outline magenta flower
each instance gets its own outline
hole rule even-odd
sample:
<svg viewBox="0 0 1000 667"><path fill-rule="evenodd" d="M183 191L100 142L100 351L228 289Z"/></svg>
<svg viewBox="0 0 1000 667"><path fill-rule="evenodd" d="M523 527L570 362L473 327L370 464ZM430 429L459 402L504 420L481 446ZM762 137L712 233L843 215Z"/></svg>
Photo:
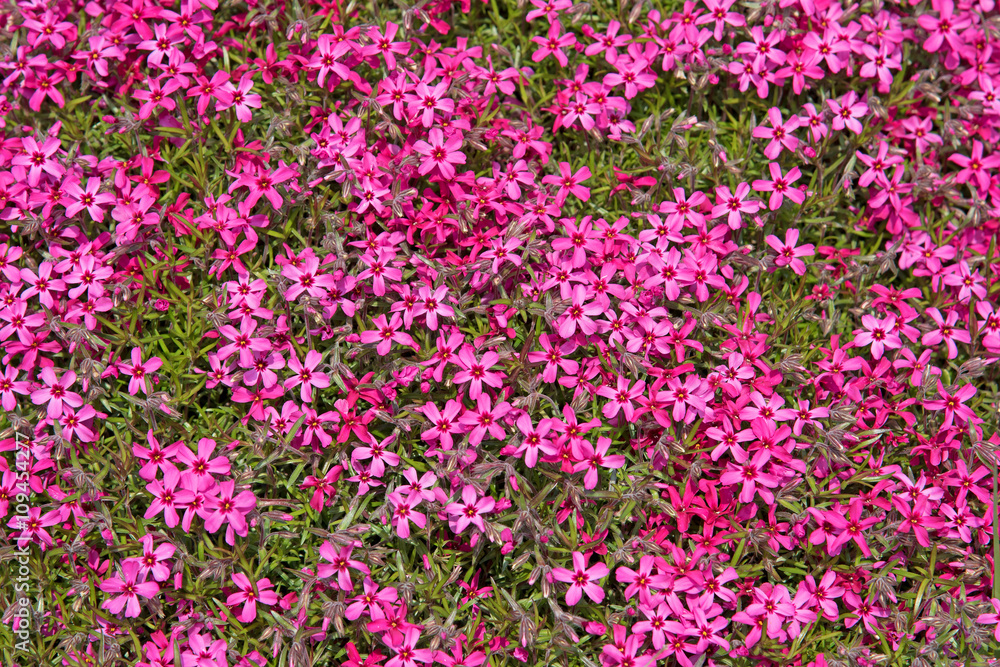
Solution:
<svg viewBox="0 0 1000 667"><path fill-rule="evenodd" d="M585 166L573 173L570 164L566 162L559 162L560 175L547 175L542 178L543 184L552 184L558 186L555 202L555 206L562 206L571 193L582 201L588 201L590 197L590 189L579 185L591 177L590 169Z"/></svg>
<svg viewBox="0 0 1000 667"><path fill-rule="evenodd" d="M934 411L944 410L944 419L941 426L947 428L951 427L957 417L960 424L977 421L976 413L964 403L978 392L973 384L965 384L953 393L950 393L939 379L937 383L939 400L924 401L923 405L926 409Z"/></svg>
<svg viewBox="0 0 1000 667"><path fill-rule="evenodd" d="M445 302L448 296L448 287L444 284L432 290L430 286L422 285L418 293L420 299L414 309L414 315L424 314L429 329L436 332L438 328L438 317L455 317L455 310Z"/></svg>
<svg viewBox="0 0 1000 667"><path fill-rule="evenodd" d="M785 233L785 242L780 241L775 235L769 235L766 239L766 243L776 252L775 265L779 267L789 266L797 275L804 275L806 271L806 264L798 258L815 255L815 247L812 243L798 246L799 230L795 229L788 229Z"/></svg>
<svg viewBox="0 0 1000 667"><path fill-rule="evenodd" d="M550 420L546 419L540 420L537 428L534 427L528 414L523 412L515 422L524 439L514 454L519 456L523 455L525 464L529 468L534 468L537 463L539 452L551 456L557 452L551 441L546 437L552 428Z"/></svg>
<svg viewBox="0 0 1000 667"><path fill-rule="evenodd" d="M219 348L217 355L219 360L224 361L234 354L238 353L240 366L249 367L253 365L255 352L265 352L271 349L271 342L265 338L258 338L252 336L258 326L258 322L252 318L242 318L239 331L231 325L222 326L218 331L232 342Z"/></svg>
<svg viewBox="0 0 1000 667"><path fill-rule="evenodd" d="M143 556L127 559L136 561L139 565L139 579L144 580L151 573L154 580L158 582L166 581L170 574L169 560L174 554L177 548L168 542L164 542L154 547L154 536L146 534L139 540L143 547Z"/></svg>
<svg viewBox="0 0 1000 667"><path fill-rule="evenodd" d="M459 417L465 410L460 402L452 399L447 402L443 412L433 403L429 402L422 406L421 411L431 423L431 427L422 433L421 438L426 441L440 440L441 448L445 450L451 450L454 443L453 436L463 433L465 429L464 425L459 423Z"/></svg>
<svg viewBox="0 0 1000 667"><path fill-rule="evenodd" d="M993 608L994 613L982 613L977 616L976 622L982 624L995 626L993 633L994 638L1000 642L1000 599L992 598L989 601Z"/></svg>
<svg viewBox="0 0 1000 667"><path fill-rule="evenodd" d="M294 352L290 355L288 366L295 374L284 381L284 388L290 389L301 385L300 392L301 400L308 403L312 401L313 393L311 388L326 388L330 386L330 380L327 374L315 370L322 359L322 354L314 350L309 350L306 355L305 362L301 362Z"/></svg>
<svg viewBox="0 0 1000 667"><path fill-rule="evenodd" d="M214 533L225 523L227 527L227 533L234 530L237 535L243 536L247 535L248 527L245 516L256 506L256 499L252 491L246 490L236 493L235 488L235 482L230 480L219 483L219 495L211 499L207 508L211 513L205 521L205 527L209 532Z"/></svg>
<svg viewBox="0 0 1000 667"><path fill-rule="evenodd" d="M27 167L27 184L32 187L36 187L39 183L43 172L47 173L56 178L62 178L65 173L65 168L54 157L60 148L61 142L57 137L49 137L40 145L30 136L21 138L22 152L12 158L10 164L14 167L23 168Z"/></svg>
<svg viewBox="0 0 1000 667"><path fill-rule="evenodd" d="M751 191L750 184L740 182L734 195L727 186L720 186L716 188L716 204L712 209L711 215L712 219L724 216L729 227L734 230L739 229L744 226L742 215L756 213L760 208L760 203L755 201L745 201Z"/></svg>
<svg viewBox="0 0 1000 667"><path fill-rule="evenodd" d="M626 459L623 455L615 455L607 456L607 451L612 443L612 439L603 436L598 438L596 450L588 441L582 441L579 445L579 458L583 460L574 465L573 472L587 471L584 478L584 488L589 490L595 488L598 480L598 468L602 467L610 469L615 469L623 467Z"/></svg>
<svg viewBox="0 0 1000 667"><path fill-rule="evenodd" d="M195 499L195 494L183 488L177 488L181 478L180 472L175 467L164 468L164 480L154 480L146 485L146 489L154 498L144 514L144 518L151 519L162 512L164 516L164 521L168 527L173 528L180 522L179 509L184 509ZM189 529L185 527L185 532Z"/></svg>
<svg viewBox="0 0 1000 667"><path fill-rule="evenodd" d="M141 580L139 563L133 560L127 560L121 564L121 573L101 582L99 589L115 596L101 604L101 608L109 610L112 614L118 614L124 609L126 618L138 617L141 609L138 597L151 598L159 593L159 585L155 582L145 582Z"/></svg>
<svg viewBox="0 0 1000 667"><path fill-rule="evenodd" d="M566 67L569 62L567 56L562 50L576 45L576 36L571 32L562 33L562 23L558 20L551 21L547 37L536 36L532 37L532 41L539 44L539 48L532 53L532 61L537 63L552 55L561 67Z"/></svg>
<svg viewBox="0 0 1000 667"><path fill-rule="evenodd" d="M779 638L783 623L795 614L795 608L791 601L788 590L782 585L773 585L769 583L764 583L753 590L753 598L754 602L747 606L746 613L753 617L763 617L766 621L767 633L770 638Z"/></svg>
<svg viewBox="0 0 1000 667"><path fill-rule="evenodd" d="M26 299L37 294L40 303L50 309L54 307L54 299L53 292L59 293L67 288L64 280L50 277L54 266L49 262L43 262L39 265L37 276L31 269L23 268L20 272L20 279L29 286L20 294L21 298Z"/></svg>
<svg viewBox="0 0 1000 667"><path fill-rule="evenodd" d="M350 569L354 569L366 575L371 574L369 569L363 562L349 558L354 548L351 544L342 546L338 552L329 541L325 541L319 548L320 556L329 563L320 563L317 567L317 575L325 579L337 575L337 584L341 590L350 592L354 590L354 585L350 576Z"/></svg>
<svg viewBox="0 0 1000 667"><path fill-rule="evenodd" d="M837 131L848 129L859 136L863 131L863 126L858 119L864 116L870 111L866 103L858 101L857 95L854 91L850 91L840 100L827 99L827 104L833 113L832 128Z"/></svg>
<svg viewBox="0 0 1000 667"><path fill-rule="evenodd" d="M46 414L51 419L57 419L62 415L64 403L74 408L80 408L83 404L83 398L78 394L68 390L73 385L77 378L76 373L70 370L65 371L61 377L57 377L54 368L50 366L42 369L39 375L44 385L30 394L30 398L35 405L47 404Z"/></svg>
<svg viewBox="0 0 1000 667"><path fill-rule="evenodd" d="M565 597L566 604L570 606L577 604L585 592L589 599L596 603L602 602L605 596L605 591L598 581L606 577L610 573L609 569L603 562L599 562L588 568L587 563L589 557L580 552L573 552L572 556L573 564L573 570L562 568L553 568L551 574L555 580L570 584Z"/></svg>
<svg viewBox="0 0 1000 667"><path fill-rule="evenodd" d="M739 457L738 450L733 449L732 453L737 462L728 464L728 470L719 476L720 483L727 486L732 485L743 484L738 498L741 503L748 503L753 501L755 494L760 496L763 501L769 504L774 503L774 496L770 489L777 487L781 482L777 475L765 472L765 467L771 456L771 452L766 449L761 449L756 452L751 460L748 455Z"/></svg>
<svg viewBox="0 0 1000 667"><path fill-rule="evenodd" d="M411 492L405 496L398 491L388 494L387 499L393 507L392 522L396 527L397 535L405 540L410 537L410 521L422 529L427 526L427 516L415 508L424 500L419 493Z"/></svg>
<svg viewBox="0 0 1000 667"><path fill-rule="evenodd" d="M27 515L20 514L13 517L8 523L8 527L19 531L16 541L19 549L24 549L28 544L36 541L41 545L43 550L54 545L53 537L44 529L61 523L59 509L52 510L42 515L40 507L29 507ZM24 489L20 482L17 488ZM17 492L22 493L23 489Z"/></svg>
<svg viewBox="0 0 1000 667"><path fill-rule="evenodd" d="M217 639L213 641L210 635L195 633L188 634L187 650L181 652L181 667L224 667L229 664L226 655L228 645L224 639Z"/></svg>
<svg viewBox="0 0 1000 667"><path fill-rule="evenodd" d="M306 258L296 266L290 264L282 267L282 275L292 281L292 285L284 292L284 298L289 301L294 300L304 293L316 298L322 298L328 296L328 290L336 288L337 282L333 275L319 273L319 258L312 256Z"/></svg>
<svg viewBox="0 0 1000 667"><path fill-rule="evenodd" d="M768 159L775 160L784 149L794 153L800 141L792 135L793 131L799 127L800 122L797 116L791 116L788 121L783 121L780 109L776 107L771 107L768 112L768 117L771 127L759 126L753 129L752 135L757 138L770 139L770 141L764 150L764 154Z"/></svg>
<svg viewBox="0 0 1000 667"><path fill-rule="evenodd" d="M138 114L139 118L144 120L148 118L159 108L169 112L176 108L176 103L170 96L182 87L179 81L173 80L167 80L163 82L154 79L149 81L149 90L137 90L132 94L135 99L142 101Z"/></svg>
<svg viewBox="0 0 1000 667"><path fill-rule="evenodd" d="M495 500L487 495L479 499L475 488L467 484L463 489L460 502L452 502L445 507L445 511L454 518L453 531L460 534L471 524L480 530L485 531L482 515L492 512L495 506Z"/></svg>
<svg viewBox="0 0 1000 667"><path fill-rule="evenodd" d="M623 412L625 419L629 422L633 421L636 412L633 402L643 395L645 388L645 381L639 379L630 388L630 381L626 377L619 375L615 387L604 385L598 388L596 394L609 399L602 409L602 414L608 418L615 417L619 411Z"/></svg>
<svg viewBox="0 0 1000 667"><path fill-rule="evenodd" d="M185 477L192 476L199 479L203 482L208 480L213 475L229 475L231 465L229 459L223 455L211 458L217 445L216 441L208 438L203 438L198 441L197 454L191 452L186 446L178 445L176 452L176 458L186 465L188 469L185 473Z"/></svg>
<svg viewBox="0 0 1000 667"><path fill-rule="evenodd" d="M926 308L926 312L938 327L924 334L921 339L921 344L937 346L943 341L948 349L948 359L955 359L958 355L956 342L971 343L971 336L964 326L958 325L959 313L953 309L948 312L946 319L937 308Z"/></svg>
<svg viewBox="0 0 1000 667"><path fill-rule="evenodd" d="M393 466L397 466L400 461L400 457L387 449L396 439L396 435L390 435L380 442L372 440L367 446L357 447L354 449L351 457L352 462L371 459L370 470L372 475L380 477L384 474L386 465Z"/></svg>
<svg viewBox="0 0 1000 667"><path fill-rule="evenodd" d="M131 352L131 365L122 365L122 371L131 377L129 384L129 393L133 395L137 394L140 389L145 393L150 393L146 381L148 374L155 372L162 366L162 360L158 357L152 357L144 363L142 360L142 354L140 348L133 348Z"/></svg>
<svg viewBox="0 0 1000 667"><path fill-rule="evenodd" d="M105 213L103 206L114 203L116 199L114 194L107 192L100 193L101 179L94 177L89 177L85 188L81 187L78 181L68 181L64 187L66 194L75 201L66 207L66 217L72 217L81 211L86 210L91 219L97 222L103 222Z"/></svg>
<svg viewBox="0 0 1000 667"><path fill-rule="evenodd" d="M389 646L396 654L385 663L385 667L416 667L417 663L429 663L434 661L435 651L428 649L416 649L422 631L417 627L408 627L397 642L390 637Z"/></svg>
<svg viewBox="0 0 1000 667"><path fill-rule="evenodd" d="M413 93L407 95L408 105L408 110L411 114L418 115L424 128L431 128L434 123L435 111L439 111L443 114L452 114L455 109L455 102L446 96L450 83L446 80L442 80L431 88L426 82L421 82L416 85Z"/></svg>
<svg viewBox="0 0 1000 667"><path fill-rule="evenodd" d="M590 301L591 297L585 285L577 285L573 288L571 305L566 309L558 329L559 335L567 339L572 337L578 329L586 335L594 334L598 329L598 325L592 317L600 314L605 310L597 301Z"/></svg>
<svg viewBox="0 0 1000 667"><path fill-rule="evenodd" d="M4 410L9 411L14 410L17 404L15 393L23 395L30 393L30 383L26 381L17 381L18 370L8 365L0 375L0 405Z"/></svg>
<svg viewBox="0 0 1000 667"><path fill-rule="evenodd" d="M465 411L459 418L459 423L471 429L469 440L470 445L475 446L481 443L487 433L497 440L505 437L505 432L500 420L512 410L512 406L507 401L498 401L497 405L492 405L489 395L483 394L477 398L477 408Z"/></svg>
<svg viewBox="0 0 1000 667"><path fill-rule="evenodd" d="M252 94L249 92L252 88L254 84L252 78L249 74L244 74L241 78L239 84L233 88L231 83L226 84L230 87L228 104L220 105L218 110L223 110L227 108L234 108L237 119L241 122L246 123L252 121L252 113L251 108L255 108L259 109L262 105L261 96L257 94Z"/></svg>
<svg viewBox="0 0 1000 667"><path fill-rule="evenodd" d="M281 209L284 200L274 186L290 180L298 176L297 172L292 168L279 161L279 167L271 173L262 167L256 167L243 171L230 185L228 191L231 193L241 187L248 187L249 193L245 201L247 207L253 207L261 197L266 197L275 210Z"/></svg>
<svg viewBox="0 0 1000 667"><path fill-rule="evenodd" d="M854 346L871 346L872 355L876 360L882 357L885 349L896 349L901 348L903 344L898 334L894 332L896 325L896 318L890 314L882 321L871 315L862 315L863 330L855 330Z"/></svg>
<svg viewBox="0 0 1000 667"><path fill-rule="evenodd" d="M399 331L402 326L402 318L398 312L393 314L388 322L385 315L379 315L372 320L375 329L360 332L360 341L364 344L377 343L376 351L383 356L388 354L393 342L409 346L419 351L419 346L410 335Z"/></svg>
<svg viewBox="0 0 1000 667"><path fill-rule="evenodd" d="M785 195L796 204L802 204L805 200L805 192L791 185L801 177L801 173L798 167L794 167L783 176L780 166L774 162L770 162L769 169L772 180L754 180L753 189L758 192L771 192L768 204L771 211L777 210L782 206Z"/></svg>
<svg viewBox="0 0 1000 667"><path fill-rule="evenodd" d="M230 576L239 590L229 595L226 601L226 606L233 606L243 603L243 607L236 618L244 623L249 623L256 619L257 613L256 605L258 603L270 606L278 603L278 595L272 590L273 586L268 578L259 579L254 585L244 573L235 573Z"/></svg>
<svg viewBox="0 0 1000 667"><path fill-rule="evenodd" d="M503 378L507 376L501 372L490 371L499 361L499 355L492 351L485 352L481 359L477 359L473 350L470 346L466 345L458 353L458 363L463 369L454 375L453 381L458 384L469 382L469 397L476 401L483 392L483 384L499 389L503 386Z"/></svg>
<svg viewBox="0 0 1000 667"><path fill-rule="evenodd" d="M418 169L418 173L425 175L436 168L445 179L451 179L455 177L455 164L465 164L466 156L461 150L463 143L463 136L460 131L456 131L446 140L442 131L436 127L429 130L429 142L421 140L416 141L413 145L414 152L424 156Z"/></svg>

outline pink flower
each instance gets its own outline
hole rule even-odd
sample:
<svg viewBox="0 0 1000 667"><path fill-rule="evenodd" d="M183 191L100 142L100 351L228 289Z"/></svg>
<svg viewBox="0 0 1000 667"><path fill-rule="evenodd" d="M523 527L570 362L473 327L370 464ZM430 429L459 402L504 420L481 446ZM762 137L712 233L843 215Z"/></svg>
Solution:
<svg viewBox="0 0 1000 667"><path fill-rule="evenodd" d="M955 341L966 343L971 343L971 336L964 326L957 326L959 317L957 310L949 310L946 320L937 308L926 308L926 312L937 325L937 329L929 331L922 336L921 343L925 345L938 345L943 341L948 349L948 359L955 359L958 355L958 350Z"/></svg>
<svg viewBox="0 0 1000 667"><path fill-rule="evenodd" d="M231 83L227 84L230 88L228 91L230 95L229 103L224 105L220 104L219 110L223 110L230 107L234 108L237 118L240 122L247 123L252 120L252 115L251 108L262 108L261 96L257 94L250 94L249 92L254 85L250 74L244 74L241 78L239 84L234 89Z"/></svg>
<svg viewBox="0 0 1000 667"><path fill-rule="evenodd" d="M742 214L754 214L760 209L760 203L755 201L745 201L751 191L750 185L740 182L734 195L727 186L720 186L716 188L716 205L712 208L711 217L715 218L726 216L726 220L729 227L734 230L739 229L743 226Z"/></svg>
<svg viewBox="0 0 1000 667"><path fill-rule="evenodd" d="M781 627L785 620L793 616L795 609L787 589L782 585L773 585L769 583L764 583L759 587L754 589L753 594L754 602L747 606L746 613L753 617L758 617L762 616L766 619L767 631L768 636L777 639L781 631Z"/></svg>
<svg viewBox="0 0 1000 667"><path fill-rule="evenodd" d="M144 582L139 579L140 564L132 559L122 563L121 569L122 573L102 581L98 588L106 593L112 593L114 597L102 603L101 608L109 610L112 614L118 614L125 608L125 618L139 617L140 609L139 596L150 598L159 593L159 585L154 582Z"/></svg>
<svg viewBox="0 0 1000 667"><path fill-rule="evenodd" d="M159 108L169 112L176 108L176 102L169 96L181 88L180 82L172 79L162 82L153 78L149 82L149 90L138 90L133 93L134 98L142 101L138 114L139 118L143 120L147 119Z"/></svg>
<svg viewBox="0 0 1000 667"><path fill-rule="evenodd" d="M455 317L455 310L445 302L448 295L448 288L445 284L433 289L427 285L422 285L418 293L420 299L414 309L414 315L425 314L428 327L433 331L438 331L438 317Z"/></svg>
<svg viewBox="0 0 1000 667"><path fill-rule="evenodd" d="M881 358L885 349L897 349L902 347L902 342L898 334L894 333L897 318L889 314L884 320L880 320L871 315L862 315L863 330L855 330L854 346L864 346L871 345L872 356L877 360Z"/></svg>
<svg viewBox="0 0 1000 667"><path fill-rule="evenodd" d="M170 575L169 560L176 551L176 547L168 542L164 542L154 548L154 537L148 534L139 539L143 547L143 556L126 559L136 561L139 565L139 579L144 581L147 575L152 574L154 580L158 582L165 581Z"/></svg>
<svg viewBox="0 0 1000 667"><path fill-rule="evenodd" d="M466 156L461 150L463 143L463 134L459 131L455 131L446 141L442 130L435 127L429 131L429 142L418 140L413 144L413 148L416 153L425 156L417 171L422 175L426 175L436 167L445 180L455 178L455 164L465 164Z"/></svg>
<svg viewBox="0 0 1000 667"><path fill-rule="evenodd" d="M523 436L523 441L514 454L523 455L525 464L529 468L534 468L537 463L539 452L551 456L558 451L552 444L551 440L546 437L551 430L551 424L549 419L540 420L537 429L533 426L530 417L526 412L518 417L516 424Z"/></svg>
<svg viewBox="0 0 1000 667"><path fill-rule="evenodd" d="M190 469L184 472L186 477L193 476L204 482L209 480L212 475L229 475L231 466L229 459L222 455L211 458L217 445L215 439L203 438L198 441L197 454L193 453L185 446L178 445L176 452L176 457Z"/></svg>
<svg viewBox="0 0 1000 667"><path fill-rule="evenodd" d="M227 642L223 639L212 640L211 636L191 632L188 636L187 649L181 653L181 667L225 667L229 664L226 653L228 647Z"/></svg>
<svg viewBox="0 0 1000 667"><path fill-rule="evenodd" d="M942 382L937 380L939 400L924 401L923 405L926 409L934 411L945 410L942 427L947 428L951 427L957 417L960 424L977 421L976 413L964 403L977 393L975 386L968 384L964 385L953 393L948 392Z"/></svg>
<svg viewBox="0 0 1000 667"><path fill-rule="evenodd" d="M410 335L399 331L402 326L402 318L398 312L392 314L392 319L388 322L385 315L379 315L372 320L375 329L360 332L360 341L364 344L378 343L376 349L379 355L388 355L393 342L412 347L419 351L419 346Z"/></svg>
<svg viewBox="0 0 1000 667"><path fill-rule="evenodd" d="M75 372L69 370L65 371L61 378L57 377L54 368L50 366L42 369L39 375L44 385L30 394L30 398L35 405L47 403L47 416L51 419L57 419L62 415L64 403L74 408L80 408L83 404L83 398L78 394L68 390L75 383L77 376Z"/></svg>
<svg viewBox="0 0 1000 667"><path fill-rule="evenodd" d="M409 627L403 634L402 640L394 641L390 637L389 646L396 654L385 663L385 667L415 667L417 663L429 663L434 661L435 651L428 649L417 649L416 646L419 640L421 632L419 627Z"/></svg>
<svg viewBox="0 0 1000 667"><path fill-rule="evenodd" d="M615 469L623 467L626 459L623 455L606 456L608 450L613 441L609 437L598 437L596 450L588 441L582 441L579 445L578 458L583 459L574 465L573 472L587 471L584 478L584 488L588 490L595 488L598 480L598 466L610 469Z"/></svg>
<svg viewBox="0 0 1000 667"><path fill-rule="evenodd" d="M190 490L182 489L178 490L177 486L181 479L180 473L176 467L164 468L164 480L152 480L145 488L154 498L144 514L144 519L151 519L162 512L167 526L171 528L176 527L181 520L177 509L183 509L194 500L195 496ZM189 525L183 529L187 532Z"/></svg>
<svg viewBox="0 0 1000 667"><path fill-rule="evenodd" d="M573 570L562 568L553 568L551 575L555 580L571 584L566 594L565 600L567 605L572 606L576 604L581 600L584 593L595 603L601 603L606 595L604 589L597 581L606 577L609 573L609 569L603 562L599 562L587 569L587 563L589 557L580 552L573 552L572 556L573 564Z"/></svg>
<svg viewBox="0 0 1000 667"><path fill-rule="evenodd" d="M20 270L20 279L29 286L20 294L21 298L26 299L38 294L40 303L50 309L54 307L54 300L52 292L61 292L66 289L66 283L60 279L50 278L54 266L49 262L42 262L39 266L37 275L29 269L25 268Z"/></svg>
<svg viewBox="0 0 1000 667"><path fill-rule="evenodd" d="M252 318L242 318L239 330L230 325L222 326L218 331L232 342L219 348L217 355L219 360L224 361L234 354L239 352L239 362L242 367L251 367L254 362L254 352L265 352L271 349L271 342L265 338L256 338L251 336L258 327L258 322Z"/></svg>
<svg viewBox="0 0 1000 667"><path fill-rule="evenodd" d="M239 591L229 595L226 601L226 606L233 606L243 603L243 607L236 618L244 623L249 623L256 619L257 613L256 604L259 603L270 606L278 603L278 595L272 590L273 586L268 578L263 578L253 584L244 573L235 573L230 576Z"/></svg>
<svg viewBox="0 0 1000 667"><path fill-rule="evenodd" d="M512 406L506 401L498 401L497 405L491 406L491 398L485 394L478 396L476 409L466 410L459 419L459 423L472 429L469 436L469 444L473 446L480 445L488 432L493 438L500 439L505 437L505 432L499 420L512 410Z"/></svg>
<svg viewBox="0 0 1000 667"><path fill-rule="evenodd" d="M59 150L61 143L59 139L54 137L47 138L41 146L31 137L23 137L21 141L22 152L11 159L11 165L18 168L28 167L27 184L32 187L36 187L39 183L43 171L57 178L61 178L65 173L65 168L53 157Z"/></svg>
<svg viewBox="0 0 1000 667"><path fill-rule="evenodd" d="M804 275L806 271L806 264L799 258L814 255L815 248L813 244L808 244L797 246L799 235L799 229L788 229L785 233L785 240L783 244L775 235L769 235L766 239L766 243L776 252L775 265L779 267L789 266L797 275Z"/></svg>
<svg viewBox="0 0 1000 667"><path fill-rule="evenodd" d="M145 362L142 362L142 354L140 348L133 348L131 352L132 365L122 365L122 371L131 377L129 384L129 393L133 395L137 394L140 388L144 393L149 393L149 389L146 382L147 375L156 371L162 366L162 360L158 357L152 357Z"/></svg>
<svg viewBox="0 0 1000 667"><path fill-rule="evenodd" d="M573 288L571 304L566 310L558 330L559 335L567 339L572 337L578 329L584 334L591 335L597 332L599 326L592 318L605 310L597 301L590 301L591 296L585 285L577 285Z"/></svg>
<svg viewBox="0 0 1000 667"><path fill-rule="evenodd" d="M531 41L539 44L539 48L532 53L532 61L537 63L542 61L548 56L552 54L561 67L566 67L569 61L562 49L576 45L576 36L571 32L562 33L562 26L559 20L551 21L547 37L534 36Z"/></svg>
<svg viewBox="0 0 1000 667"><path fill-rule="evenodd" d="M729 463L727 471L722 473L719 478L720 483L727 486L732 485L743 484L738 498L741 503L749 503L753 501L755 495L759 495L763 501L769 504L774 503L774 496L769 489L777 487L780 483L778 476L764 471L766 464L770 461L771 453L765 449L760 449L755 454L752 460L748 456L739 456L735 450L732 452L738 463Z"/></svg>
<svg viewBox="0 0 1000 667"><path fill-rule="evenodd" d="M36 541L42 545L42 549L53 546L54 542L50 534L44 529L61 523L59 509L52 510L43 515L40 507L30 507L26 516L22 514L13 517L8 523L8 527L19 531L16 541L19 549L24 549L28 544ZM21 481L17 484L20 488Z"/></svg>
<svg viewBox="0 0 1000 667"><path fill-rule="evenodd" d="M787 123L783 121L780 109L773 107L768 110L768 118L772 127L760 126L753 129L752 135L757 138L771 139L764 151L764 155L771 160L775 160L784 149L794 153L798 146L799 140L792 135L793 131L799 127L800 122L797 116L791 116Z"/></svg>
<svg viewBox="0 0 1000 667"><path fill-rule="evenodd" d="M603 406L602 413L606 418L612 418L622 411L627 421L632 422L635 414L635 409L632 402L642 395L645 389L645 381L639 380L630 387L629 379L623 376L618 376L615 388L603 385L597 389L597 394L611 400Z"/></svg>
<svg viewBox="0 0 1000 667"><path fill-rule="evenodd" d="M370 472L376 477L380 477L384 474L386 465L393 466L397 466L400 461L400 457L387 449L396 439L396 435L390 435L380 442L372 440L367 446L357 447L353 450L351 458L353 462L371 459Z"/></svg>
<svg viewBox="0 0 1000 667"><path fill-rule="evenodd" d="M858 101L857 95L854 91L850 91L839 101L829 99L827 103L833 113L832 128L838 131L845 129L845 127L854 133L860 135L863 131L863 126L858 119L866 115L869 110L867 104Z"/></svg>
<svg viewBox="0 0 1000 667"><path fill-rule="evenodd" d="M769 201L769 207L772 211L777 210L782 206L785 195L796 204L802 204L805 199L805 192L791 185L801 177L801 173L798 167L793 167L786 175L782 175L780 166L773 161L769 166L772 181L757 180L753 181L753 189L758 192L772 192Z"/></svg>
<svg viewBox="0 0 1000 667"><path fill-rule="evenodd" d="M229 480L219 484L219 495L211 499L208 508L211 512L205 522L205 527L209 532L214 533L225 523L227 527L227 534L232 531L241 536L247 536L248 527L245 516L256 506L256 499L252 491L246 490L236 493L234 481Z"/></svg>
<svg viewBox="0 0 1000 667"><path fill-rule="evenodd" d="M433 127L435 111L439 111L446 115L455 112L455 104L453 100L445 97L450 85L450 80L442 80L432 88L425 82L418 83L413 93L406 96L408 101L408 110L411 114L419 115L423 127L428 128Z"/></svg>
<svg viewBox="0 0 1000 667"><path fill-rule="evenodd" d="M425 528L427 521L426 515L421 512L416 511L416 507L422 502L423 498L419 493L411 492L405 496L397 490L387 496L388 501L393 507L392 522L396 527L398 536L405 539L410 537L410 529L409 525L411 521L420 528Z"/></svg>
<svg viewBox="0 0 1000 667"><path fill-rule="evenodd" d="M453 530L460 535L470 524L485 532L482 515L492 512L495 506L495 501L492 497L486 496L478 498L476 490L472 485L466 485L463 489L460 502L451 502L444 509L450 516L455 517Z"/></svg>
<svg viewBox="0 0 1000 667"><path fill-rule="evenodd" d="M573 173L570 164L566 162L559 162L560 175L547 175L542 178L543 184L553 184L559 187L555 201L555 206L562 206L571 193L582 201L588 201L590 197L590 189L584 187L580 184L591 177L590 169L585 166Z"/></svg>
<svg viewBox="0 0 1000 667"><path fill-rule="evenodd" d="M5 411L13 411L18 403L14 393L25 395L30 393L30 383L26 381L17 381L18 373L17 369L8 365L0 375L0 403Z"/></svg>
<svg viewBox="0 0 1000 667"><path fill-rule="evenodd" d="M976 622L982 624L995 625L993 635L996 640L1000 642L1000 599L992 598L989 601L993 608L994 613L982 613L977 616Z"/></svg>
<svg viewBox="0 0 1000 667"><path fill-rule="evenodd" d="M100 192L101 179L96 177L89 177L85 188L81 187L78 181L69 181L65 184L64 189L67 195L75 201L66 207L66 216L71 218L81 211L86 210L91 219L97 222L103 222L105 213L102 207L115 202L116 198L114 194L109 192Z"/></svg>
<svg viewBox="0 0 1000 667"><path fill-rule="evenodd" d="M469 398L476 400L483 392L482 387L483 383L498 389L502 387L505 374L501 372L494 372L490 370L499 362L499 355L492 351L485 352L481 359L477 359L471 347L466 345L458 353L458 363L464 369L454 375L453 382L460 384L470 382Z"/></svg>
<svg viewBox="0 0 1000 667"><path fill-rule="evenodd" d="M284 381L284 387L289 390L301 384L300 393L301 401L311 402L313 397L312 388L326 388L330 386L330 381L327 374L315 370L322 359L322 354L314 350L309 350L306 355L305 362L301 362L293 351L289 359L288 366L295 374Z"/></svg>
<svg viewBox="0 0 1000 667"><path fill-rule="evenodd" d="M231 193L241 187L249 188L249 194L245 201L245 206L251 208L258 202L261 197L266 197L275 210L281 209L284 201L275 186L297 177L297 172L292 168L279 161L279 168L272 172L262 167L252 167L239 174L237 179L230 184L228 191ZM226 172L234 176L237 174Z"/></svg>

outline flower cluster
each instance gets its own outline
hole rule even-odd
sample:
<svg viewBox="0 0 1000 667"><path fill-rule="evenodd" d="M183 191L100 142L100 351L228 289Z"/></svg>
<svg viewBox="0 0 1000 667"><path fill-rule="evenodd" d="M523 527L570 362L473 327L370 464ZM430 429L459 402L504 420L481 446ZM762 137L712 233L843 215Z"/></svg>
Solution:
<svg viewBox="0 0 1000 667"><path fill-rule="evenodd" d="M51 3L22 0L0 10L0 342L0 401L7 428L0 442L0 547L28 551L45 621L14 612L0 628L5 646L33 630L48 663L207 667L559 664L597 666L981 664L1000 647L1000 578L996 577L1000 305L995 262L1000 216L1000 72L993 0L844 4L829 0L785 0L742 8L730 0L653 3L432 0L401 7L207 0Z"/></svg>

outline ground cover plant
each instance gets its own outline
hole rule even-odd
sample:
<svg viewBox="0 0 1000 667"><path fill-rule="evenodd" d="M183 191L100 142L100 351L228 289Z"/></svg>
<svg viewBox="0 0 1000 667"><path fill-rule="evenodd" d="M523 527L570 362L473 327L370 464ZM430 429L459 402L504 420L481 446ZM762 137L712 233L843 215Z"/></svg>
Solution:
<svg viewBox="0 0 1000 667"><path fill-rule="evenodd" d="M993 0L921 2L574 0L264 1L217 0L23 1L0 6L0 429L0 659L3 665L182 667L764 666L987 665L1000 653L998 415L1000 164L1000 17Z"/></svg>

